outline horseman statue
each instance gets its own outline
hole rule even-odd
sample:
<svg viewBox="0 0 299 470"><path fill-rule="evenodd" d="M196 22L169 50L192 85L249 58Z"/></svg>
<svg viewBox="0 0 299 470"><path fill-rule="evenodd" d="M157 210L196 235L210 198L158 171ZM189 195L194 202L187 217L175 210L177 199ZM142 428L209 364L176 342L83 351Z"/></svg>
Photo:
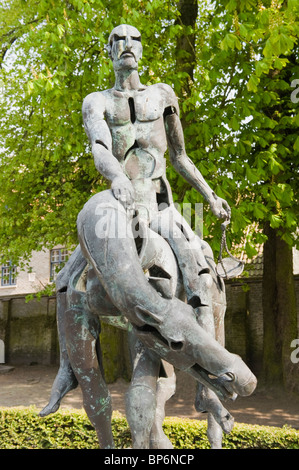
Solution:
<svg viewBox="0 0 299 470"><path fill-rule="evenodd" d="M168 148L170 162L179 174L206 199L213 213L225 222L230 221L230 209L226 201L217 196L186 154L177 98L170 86L160 83L148 86L142 85L138 72L138 63L142 56L141 33L130 25L119 25L109 35L108 52L114 66L115 80L114 88L89 94L83 101L83 120L97 170L111 183L111 188L92 196L80 213L77 220L79 244L58 276L57 283L57 313L61 360L49 403L40 414L44 416L57 410L64 395L79 383L82 389L85 410L96 430L101 448L114 448L111 427L111 399L103 376L99 336L101 321L107 321L127 330L133 366L132 378L126 398L126 414L131 430L134 448L170 448L171 444L162 432L163 408L165 402L174 392L174 367L184 371L197 379L196 409L209 414L210 441L214 447L219 447L220 434L232 430L233 418L220 401L251 394L256 386L256 379L240 357L227 351L224 346L224 330L225 294L224 283L217 273L210 246L194 233L174 205L170 186L167 180L165 153Z"/></svg>

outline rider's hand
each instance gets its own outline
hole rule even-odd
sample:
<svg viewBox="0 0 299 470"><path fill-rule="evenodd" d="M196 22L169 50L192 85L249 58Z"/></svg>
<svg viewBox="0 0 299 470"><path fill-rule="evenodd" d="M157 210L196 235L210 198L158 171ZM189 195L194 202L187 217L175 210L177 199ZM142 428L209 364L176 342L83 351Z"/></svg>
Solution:
<svg viewBox="0 0 299 470"><path fill-rule="evenodd" d="M132 206L134 202L134 189L131 182L125 175L121 175L114 178L113 182L112 180L111 188L116 199L117 199L123 204L125 208L132 208Z"/></svg>
<svg viewBox="0 0 299 470"><path fill-rule="evenodd" d="M231 216L231 210L227 202L223 199L219 197L214 193L213 194L213 198L209 201L210 207L213 213L220 219L224 219L229 220Z"/></svg>

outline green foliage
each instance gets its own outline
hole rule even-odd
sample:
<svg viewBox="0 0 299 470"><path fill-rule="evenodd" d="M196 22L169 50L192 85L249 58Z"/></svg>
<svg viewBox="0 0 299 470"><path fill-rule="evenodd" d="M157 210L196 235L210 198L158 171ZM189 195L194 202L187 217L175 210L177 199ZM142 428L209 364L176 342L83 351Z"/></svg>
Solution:
<svg viewBox="0 0 299 470"><path fill-rule="evenodd" d="M197 63L191 95L188 99L190 125L185 129L188 153L218 194L228 200L233 209L232 213L231 236L235 243L242 242L249 258L253 254L249 242L256 244L260 242L260 230L268 221L290 245L297 243L295 231L298 218L298 165L299 161L298 144L298 100L292 99L292 83L298 75L298 56L299 16L298 5L293 2L272 1L268 2L253 1L252 2L232 1L215 2L215 8L211 16L199 16L197 36ZM219 229L208 213L205 217L206 233L215 251L219 245ZM183 197L193 199L191 192L188 188ZM247 233L247 227L254 222L256 228Z"/></svg>
<svg viewBox="0 0 299 470"><path fill-rule="evenodd" d="M298 57L299 13L297 0L280 1L234 0L198 2L198 16L195 28L182 24L176 0L147 0L119 2L115 0L41 0L5 0L0 7L0 82L2 88L0 98L0 143L3 149L0 155L0 244L4 257L18 258L39 249L60 243L69 246L76 242L76 220L78 212L92 194L107 187L107 182L96 172L82 124L81 109L83 99L89 92L112 87L114 78L111 65L105 49L109 32L119 23L126 22L138 27L142 34L144 53L140 68L141 79L146 85L161 81L171 85L178 94L188 154L218 195L224 197L233 208L229 243L243 243L247 256L252 256L252 246L260 242L260 228L269 222L290 245L296 244L295 230L298 218L299 117L296 81L299 77ZM202 198L169 167L168 176L178 202L202 202ZM204 220L206 237L216 254L219 247L219 222L205 209ZM191 78L186 71L186 51L178 48L178 38L184 38L192 46L196 60ZM247 234L247 227L254 222L256 228Z"/></svg>
<svg viewBox="0 0 299 470"><path fill-rule="evenodd" d="M299 449L299 432L294 429L286 427L280 428L243 424L236 423L231 433L223 436L223 449ZM170 439L174 447L178 449L182 448L187 449L201 448L206 449L211 448L206 434L207 430L207 426L206 421L201 421L185 419L171 418L166 418L164 425L164 432Z"/></svg>
<svg viewBox="0 0 299 470"><path fill-rule="evenodd" d="M0 408L0 449L97 449L98 445L96 434L85 413L77 410L67 411L60 411L43 419L38 416L37 411L33 408L26 409ZM279 428L241 424L236 424L230 435L224 436L223 448L228 449L299 449L299 431L288 427ZM175 449L206 449L210 448L206 434L207 426L205 421L173 418L166 418L163 425L165 434L169 437ZM114 413L112 421L112 429L116 448L126 448L132 446L129 428L126 419L121 415Z"/></svg>
<svg viewBox="0 0 299 470"><path fill-rule="evenodd" d="M69 413L59 413L44 419L39 418L37 411L33 408L28 409L2 409L0 422L1 430L1 443L0 447L3 449L32 449L79 448L93 448L97 447L97 439L94 429L83 412Z"/></svg>
<svg viewBox="0 0 299 470"><path fill-rule="evenodd" d="M170 33L169 28L177 14L171 1L156 0L137 3L133 1L122 2L93 0L45 0L38 2L34 0L8 0L0 5L0 82L1 86L0 103L0 185L0 235L1 253L5 259L9 257L15 261L20 257L30 257L31 251L62 244L68 247L77 242L76 223L78 212L93 193L106 188L108 184L96 171L83 127L81 108L84 97L92 91L109 88L113 85L112 67L105 49L110 31L119 23L127 22L137 26L143 33L147 62L140 65L144 83L154 83L163 69L162 60L171 60L171 44L174 40L177 28Z"/></svg>

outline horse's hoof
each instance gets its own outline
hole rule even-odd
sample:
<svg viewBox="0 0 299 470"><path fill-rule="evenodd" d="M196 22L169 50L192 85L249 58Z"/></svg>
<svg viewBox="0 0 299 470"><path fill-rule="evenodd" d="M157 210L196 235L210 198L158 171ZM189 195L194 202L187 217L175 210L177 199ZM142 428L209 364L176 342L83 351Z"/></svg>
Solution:
<svg viewBox="0 0 299 470"><path fill-rule="evenodd" d="M229 412L225 415L220 417L219 419L215 418L222 429L224 433L228 434L232 431L234 424L234 419L232 415Z"/></svg>
<svg viewBox="0 0 299 470"><path fill-rule="evenodd" d="M165 434L164 436L159 439L151 439L150 442L150 449L173 449L173 446L171 442L167 437Z"/></svg>

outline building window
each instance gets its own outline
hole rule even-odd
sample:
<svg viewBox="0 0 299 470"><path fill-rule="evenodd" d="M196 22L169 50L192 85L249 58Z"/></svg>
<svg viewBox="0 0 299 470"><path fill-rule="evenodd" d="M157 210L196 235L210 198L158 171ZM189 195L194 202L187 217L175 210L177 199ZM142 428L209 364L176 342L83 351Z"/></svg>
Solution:
<svg viewBox="0 0 299 470"><path fill-rule="evenodd" d="M52 249L50 253L50 260L51 264L50 269L50 281L55 281L58 273L68 259L68 250L64 249Z"/></svg>
<svg viewBox="0 0 299 470"><path fill-rule="evenodd" d="M10 262L2 266L1 271L1 286L5 287L8 286L16 286L16 282L17 268Z"/></svg>

